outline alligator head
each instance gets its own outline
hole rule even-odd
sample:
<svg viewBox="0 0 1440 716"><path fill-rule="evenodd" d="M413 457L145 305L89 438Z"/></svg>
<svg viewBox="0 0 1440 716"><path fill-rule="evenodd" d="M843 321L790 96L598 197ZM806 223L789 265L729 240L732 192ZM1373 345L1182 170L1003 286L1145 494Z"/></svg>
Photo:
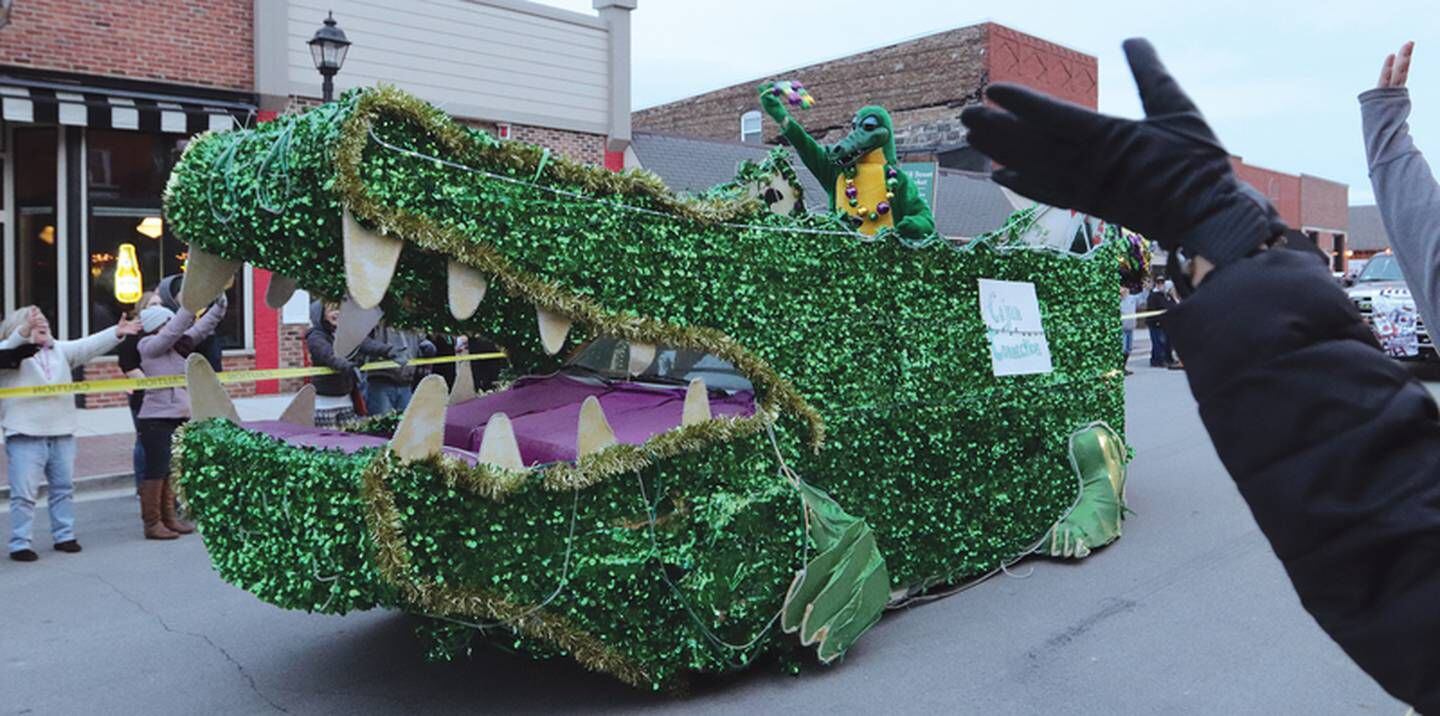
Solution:
<svg viewBox="0 0 1440 716"><path fill-rule="evenodd" d="M893 125L888 111L881 106L864 106L851 118L851 131L837 142L826 147L827 152L831 160L838 169L845 169L855 164L863 156L876 149L883 150L886 162L893 165L898 164L893 135Z"/></svg>

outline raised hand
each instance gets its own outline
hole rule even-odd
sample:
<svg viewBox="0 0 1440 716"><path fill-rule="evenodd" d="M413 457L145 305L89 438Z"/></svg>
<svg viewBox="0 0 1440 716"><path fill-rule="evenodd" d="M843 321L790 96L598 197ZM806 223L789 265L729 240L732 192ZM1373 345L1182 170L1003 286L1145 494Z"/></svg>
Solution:
<svg viewBox="0 0 1440 716"><path fill-rule="evenodd" d="M783 127L785 120L789 115L783 100L772 92L775 83L767 82L762 84L757 88L761 109L769 116Z"/></svg>
<svg viewBox="0 0 1440 716"><path fill-rule="evenodd" d="M1388 55L1383 64L1381 74L1376 88L1404 87L1407 80L1415 43L1410 41L1404 44L1397 53Z"/></svg>
<svg viewBox="0 0 1440 716"><path fill-rule="evenodd" d="M1139 232L1170 250L1183 247L1191 258L1202 257L1217 266L1233 261L1268 243L1286 229L1266 199L1234 176L1227 153L1196 107L1165 68L1148 41L1134 38L1123 43L1147 116L1134 120L1108 116L1011 84L993 84L986 94L999 108L976 106L966 109L961 118L969 130L968 142L1003 166L992 174L996 182L1043 203L1079 210Z"/></svg>
<svg viewBox="0 0 1440 716"><path fill-rule="evenodd" d="M117 336L122 337L133 335L138 335L141 331L142 326L138 317L133 318L127 313L122 315L120 319L115 326L115 331Z"/></svg>

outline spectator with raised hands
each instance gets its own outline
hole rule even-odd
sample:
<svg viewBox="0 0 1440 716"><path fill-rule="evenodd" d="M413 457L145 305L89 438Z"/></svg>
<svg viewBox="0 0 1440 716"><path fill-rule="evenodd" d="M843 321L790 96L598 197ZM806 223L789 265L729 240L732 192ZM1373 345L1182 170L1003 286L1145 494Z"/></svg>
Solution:
<svg viewBox="0 0 1440 716"><path fill-rule="evenodd" d="M1440 541L1440 412L1426 388L1380 351L1373 336L1328 270L1313 254L1281 248L1285 225L1265 198L1236 178L1226 150L1147 41L1135 39L1124 46L1146 113L1139 121L1104 115L1011 84L997 83L985 91L994 106L972 106L963 112L970 145L1004 166L993 174L995 181L1036 200L1089 213L1157 240L1172 254L1171 275L1187 298L1165 316L1166 329L1184 358L1187 378L1214 446L1309 612L1332 638L1385 689L1424 713L1440 713ZM1408 52L1401 51L1386 76L1391 85L1408 71Z"/></svg>
<svg viewBox="0 0 1440 716"><path fill-rule="evenodd" d="M1440 326L1440 190L1425 158L1411 138L1407 120L1412 109L1407 84L1415 43L1407 42L1396 52L1385 57L1376 87L1359 95L1365 146L1370 176L1379 212L1389 237L1393 253L1424 321L1429 326Z"/></svg>
<svg viewBox="0 0 1440 716"><path fill-rule="evenodd" d="M53 548L70 554L82 551L74 532L73 489L75 438L78 422L74 395L61 394L6 398L0 401L0 427L4 434L8 476L11 493L9 557L18 562L34 562L39 556L31 547L32 524L39 483L42 475L49 487L48 505ZM48 320L37 307L29 306L14 311L0 327L0 351L31 355L19 361L16 369L0 371L0 388L53 386L72 382L72 370L115 348L124 337L139 332L139 321L123 316L117 325L76 341L58 341L53 338Z"/></svg>

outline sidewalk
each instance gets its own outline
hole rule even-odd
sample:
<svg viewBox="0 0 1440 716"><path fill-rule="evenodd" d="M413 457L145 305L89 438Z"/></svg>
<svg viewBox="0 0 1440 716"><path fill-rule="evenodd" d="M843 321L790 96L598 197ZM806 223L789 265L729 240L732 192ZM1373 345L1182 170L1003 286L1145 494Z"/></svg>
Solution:
<svg viewBox="0 0 1440 716"><path fill-rule="evenodd" d="M77 442L75 477L77 492L116 489L133 483L132 453L135 435L128 407L121 407L79 410L79 427L76 434ZM293 397L293 393L240 398L233 400L241 420L261 420L278 418ZM0 510L8 506L9 496L8 480L0 479ZM0 450L0 475L5 475L7 467L4 453Z"/></svg>

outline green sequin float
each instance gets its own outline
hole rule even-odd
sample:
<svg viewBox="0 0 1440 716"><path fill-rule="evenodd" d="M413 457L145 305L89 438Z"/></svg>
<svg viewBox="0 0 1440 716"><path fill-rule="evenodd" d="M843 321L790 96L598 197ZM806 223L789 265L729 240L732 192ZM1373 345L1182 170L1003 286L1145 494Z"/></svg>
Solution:
<svg viewBox="0 0 1440 716"><path fill-rule="evenodd" d="M193 141L171 178L166 199L168 226L191 245L192 271L208 254L274 271L320 298L347 296L344 234L363 232L404 245L380 307L391 324L428 332L490 335L507 350L515 376L560 369L568 348L600 337L641 353L645 347L679 348L724 359L754 386L754 414L689 420L641 442L605 442L577 459L523 467L465 462L446 452L407 457L398 440L349 454L289 442L220 418L194 421L178 436L174 470L219 573L276 606L329 613L386 606L418 615L437 659L466 653L477 636L540 658L565 656L641 687L676 687L691 673L735 671L769 655L797 669L812 654L834 660L876 620L889 600L990 572L1032 550L1074 512L1081 484L1102 487L1126 459L1118 435L1077 463L1072 438L1123 422L1123 377L1114 365L1120 332L1114 302L1119 246L1106 243L1084 258L1011 244L1018 227L958 250L946 243L859 236L839 216L772 212L755 196L770 176L794 177L779 153L730 186L701 197L676 197L652 174L607 172L461 126L442 112L396 89L349 91L338 102L247 130L206 135ZM978 277L1035 282L1054 362L1053 373L996 378L978 305ZM482 276L489 287L478 309L455 310L448 300L457 273ZM557 351L537 331L537 313L574 323ZM394 418L373 420L364 429L386 437L397 430Z"/></svg>

